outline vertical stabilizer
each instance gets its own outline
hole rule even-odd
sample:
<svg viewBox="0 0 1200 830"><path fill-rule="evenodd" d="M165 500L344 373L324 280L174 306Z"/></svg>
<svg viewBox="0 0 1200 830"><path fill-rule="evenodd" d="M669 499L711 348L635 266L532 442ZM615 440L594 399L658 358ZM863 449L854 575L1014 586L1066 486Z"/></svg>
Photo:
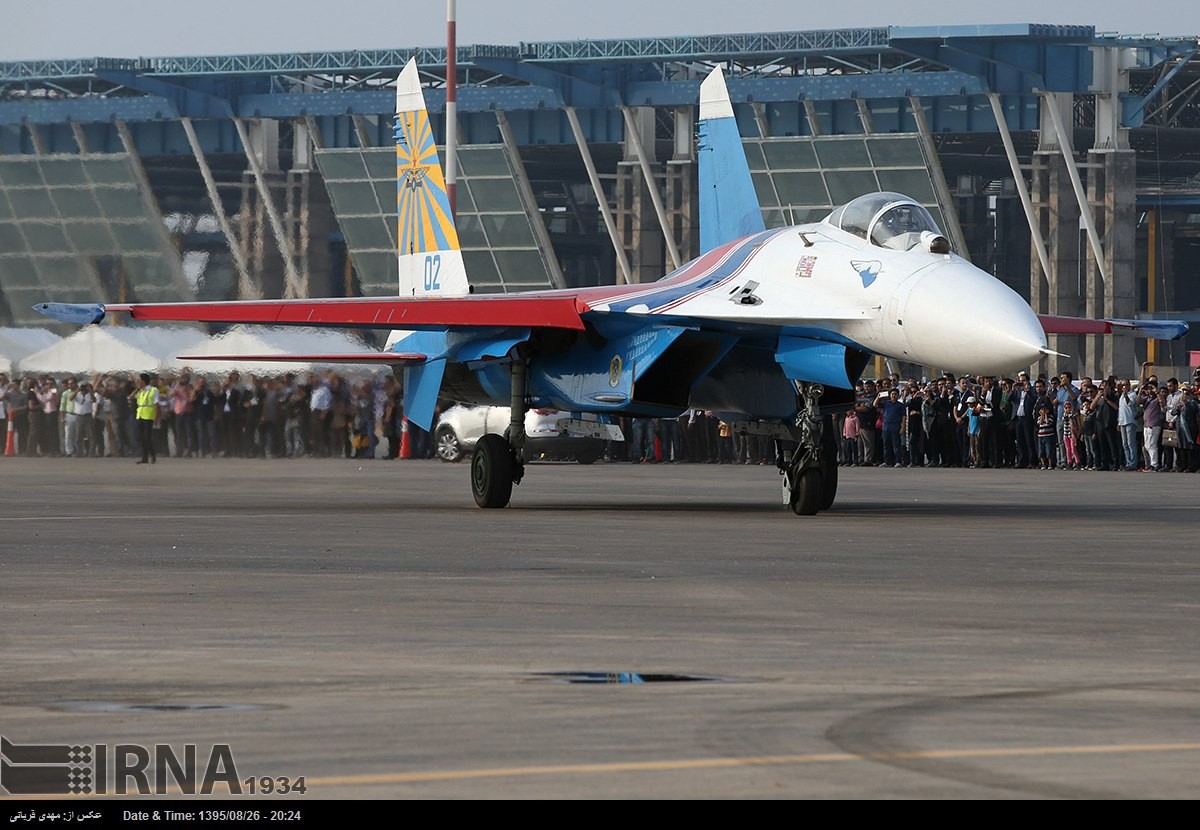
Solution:
<svg viewBox="0 0 1200 830"><path fill-rule="evenodd" d="M724 244L765 229L761 211L722 72L718 66L702 83L700 96L699 145L699 177L700 249L702 253Z"/></svg>
<svg viewBox="0 0 1200 830"><path fill-rule="evenodd" d="M460 296L470 293L446 186L426 108L415 60L410 60L398 77L396 97L396 123L399 290L400 296Z"/></svg>

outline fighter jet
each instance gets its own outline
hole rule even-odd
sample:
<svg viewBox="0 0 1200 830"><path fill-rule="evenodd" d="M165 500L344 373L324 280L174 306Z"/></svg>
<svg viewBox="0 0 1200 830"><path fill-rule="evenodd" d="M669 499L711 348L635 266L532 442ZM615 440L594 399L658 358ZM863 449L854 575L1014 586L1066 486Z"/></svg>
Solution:
<svg viewBox="0 0 1200 830"><path fill-rule="evenodd" d="M855 199L815 224L765 229L721 70L716 68L701 85L699 167L702 255L652 283L495 295L472 295L414 62L398 77L396 122L400 281L398 297L108 305L39 304L35 309L58 319L89 324L118 311L138 320L350 327L393 330L385 351L368 354L254 356L403 366L405 415L430 430L438 396L465 402L509 404L512 418L504 434L487 434L477 442L469 471L474 501L482 508L504 508L524 473L525 412L534 406L576 413L673 418L690 408L714 410L739 433L775 439L784 502L799 516L831 508L837 492L836 444L829 415L852 406L854 384L873 354L954 371L1000 374L1030 366L1048 353L1044 325L1019 294L956 254L927 209L900 193L870 193ZM594 423L567 418L565 429L594 429Z"/></svg>

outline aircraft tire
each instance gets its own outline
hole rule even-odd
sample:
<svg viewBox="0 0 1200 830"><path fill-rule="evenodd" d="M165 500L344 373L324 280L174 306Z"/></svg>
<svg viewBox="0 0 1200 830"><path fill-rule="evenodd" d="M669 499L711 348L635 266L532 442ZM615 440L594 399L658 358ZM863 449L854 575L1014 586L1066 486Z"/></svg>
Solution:
<svg viewBox="0 0 1200 830"><path fill-rule="evenodd" d="M823 433L821 467L821 496L819 500L818 509L822 511L829 510L835 501L837 491L839 470L837 460L837 444L833 434L831 418L827 417Z"/></svg>
<svg viewBox="0 0 1200 830"><path fill-rule="evenodd" d="M821 473L821 493L818 502L818 510L823 511L829 510L832 506L835 500L838 486L838 469L836 461Z"/></svg>
<svg viewBox="0 0 1200 830"><path fill-rule="evenodd" d="M471 464L471 481L472 491L476 504L482 508L501 508L507 506L511 497L513 482L514 463L512 451L507 442L502 436L490 433L480 438L476 445Z"/></svg>
<svg viewBox="0 0 1200 830"><path fill-rule="evenodd" d="M823 490L822 482L823 478L819 469L807 469L802 471L794 487L790 492L790 505L795 515L814 515L818 512Z"/></svg>

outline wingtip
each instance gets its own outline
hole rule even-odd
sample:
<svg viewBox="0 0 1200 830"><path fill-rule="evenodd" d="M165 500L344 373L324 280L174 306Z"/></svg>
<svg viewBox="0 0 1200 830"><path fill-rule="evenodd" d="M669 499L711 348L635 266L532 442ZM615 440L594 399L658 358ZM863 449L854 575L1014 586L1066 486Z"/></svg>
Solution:
<svg viewBox="0 0 1200 830"><path fill-rule="evenodd" d="M103 320L106 310L105 305L96 303L88 304L60 303L43 302L34 305L31 309L42 315L58 321L82 325L98 323Z"/></svg>

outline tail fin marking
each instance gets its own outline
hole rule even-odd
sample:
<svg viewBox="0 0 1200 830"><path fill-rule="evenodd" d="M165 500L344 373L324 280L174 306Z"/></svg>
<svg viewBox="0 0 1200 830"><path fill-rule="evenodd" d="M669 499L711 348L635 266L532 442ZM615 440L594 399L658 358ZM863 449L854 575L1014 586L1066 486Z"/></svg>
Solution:
<svg viewBox="0 0 1200 830"><path fill-rule="evenodd" d="M446 186L421 88L415 60L410 60L398 78L396 98L397 208L399 290L400 296L460 296L470 293Z"/></svg>

